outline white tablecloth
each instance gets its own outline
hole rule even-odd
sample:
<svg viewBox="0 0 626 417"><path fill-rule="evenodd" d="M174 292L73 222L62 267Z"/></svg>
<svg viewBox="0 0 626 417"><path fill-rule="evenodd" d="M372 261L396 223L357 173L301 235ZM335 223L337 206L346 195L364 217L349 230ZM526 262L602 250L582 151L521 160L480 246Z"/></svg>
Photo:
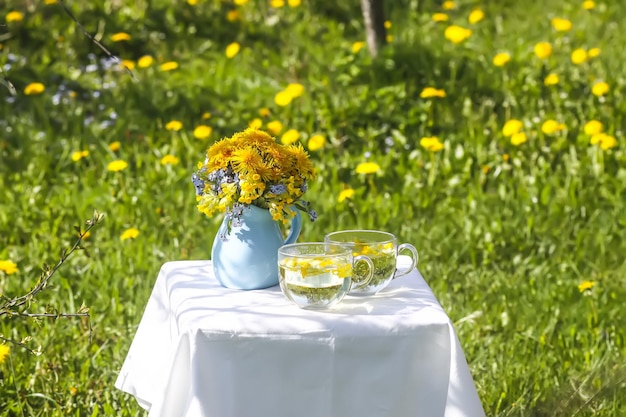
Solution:
<svg viewBox="0 0 626 417"><path fill-rule="evenodd" d="M484 413L458 339L450 320L417 270L392 282L389 287L375 296L365 297L348 296L332 310L310 311L300 309L285 298L278 286L266 290L246 291L231 290L221 287L213 277L210 261L176 261L163 265L116 383L117 388L133 395L152 417L415 417L419 416L482 417Z"/></svg>

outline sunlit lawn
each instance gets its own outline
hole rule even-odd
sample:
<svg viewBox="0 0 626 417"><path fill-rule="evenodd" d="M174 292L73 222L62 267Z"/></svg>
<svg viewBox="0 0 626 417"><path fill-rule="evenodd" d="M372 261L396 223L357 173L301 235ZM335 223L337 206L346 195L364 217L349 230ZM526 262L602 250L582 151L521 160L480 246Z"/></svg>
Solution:
<svg viewBox="0 0 626 417"><path fill-rule="evenodd" d="M86 320L34 321L1 316L0 335L17 340L32 336L29 346L44 352L37 357L13 345L0 367L0 415L144 415L134 399L113 386L161 265L169 260L207 259L221 217L207 218L198 213L190 177L211 142L252 125L270 132L280 140L302 142L319 171L307 194L320 218L304 226L301 240L319 240L328 231L357 227L388 230L420 250L420 270L455 324L488 416L623 416L626 412L626 316L623 301L626 296L626 161L624 135L625 36L619 27L626 17L626 4L613 1L548 0L541 2L487 1L387 1L389 43L378 60L369 58L358 1L292 1L79 1L66 3L79 22L131 70L108 58L54 1L29 2L11 0L0 12L0 66L17 94L0 84L0 292L10 297L28 291L45 263L54 263L76 237L74 226L91 217L94 208L107 214L86 240L89 257L81 252L67 263L29 311L77 311L83 302L92 309L93 340L90 345Z"/></svg>

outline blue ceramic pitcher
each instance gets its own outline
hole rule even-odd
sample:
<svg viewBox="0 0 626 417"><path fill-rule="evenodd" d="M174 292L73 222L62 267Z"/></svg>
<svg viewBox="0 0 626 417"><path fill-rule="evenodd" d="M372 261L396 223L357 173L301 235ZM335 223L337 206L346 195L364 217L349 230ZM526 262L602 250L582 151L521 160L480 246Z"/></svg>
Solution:
<svg viewBox="0 0 626 417"><path fill-rule="evenodd" d="M296 209L296 214L292 221L290 231L286 239L284 239L278 224L270 215L269 210L250 205L243 211L240 224L232 227L229 234L227 226L227 218L224 218L213 243L211 256L214 274L222 286L233 289L251 290L265 288L278 285L279 281L277 264L278 248L285 244L294 243L301 232L302 220L300 212Z"/></svg>

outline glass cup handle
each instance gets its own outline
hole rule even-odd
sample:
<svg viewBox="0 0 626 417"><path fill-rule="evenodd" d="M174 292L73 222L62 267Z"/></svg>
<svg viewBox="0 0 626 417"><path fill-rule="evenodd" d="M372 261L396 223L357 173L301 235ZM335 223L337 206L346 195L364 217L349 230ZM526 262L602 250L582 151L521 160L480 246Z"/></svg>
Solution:
<svg viewBox="0 0 626 417"><path fill-rule="evenodd" d="M403 251L410 251L411 255L412 262L409 268L400 270L396 269L396 273L393 278L395 278L403 276L409 273L414 269L415 269L419 261L419 255L415 247L408 243L404 243L400 245L399 244L397 253L399 254Z"/></svg>
<svg viewBox="0 0 626 417"><path fill-rule="evenodd" d="M368 272L366 278L362 281L355 283L354 289L360 289L364 288L369 285L374 275L374 265L371 259L367 256L361 255L357 255L359 256L354 257L354 265L360 262L365 262L368 266Z"/></svg>

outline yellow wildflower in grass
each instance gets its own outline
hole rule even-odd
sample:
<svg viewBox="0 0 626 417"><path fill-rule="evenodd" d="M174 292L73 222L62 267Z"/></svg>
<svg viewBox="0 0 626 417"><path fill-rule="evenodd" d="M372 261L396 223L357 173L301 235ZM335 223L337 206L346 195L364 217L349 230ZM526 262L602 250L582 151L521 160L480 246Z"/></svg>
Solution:
<svg viewBox="0 0 626 417"><path fill-rule="evenodd" d="M297 130L293 129L288 129L281 137L281 143L284 145L290 145L296 142L300 138L300 134Z"/></svg>
<svg viewBox="0 0 626 417"><path fill-rule="evenodd" d="M72 153L71 157L72 161L76 162L82 159L87 157L89 155L89 151L88 150L84 150L82 151L76 151Z"/></svg>
<svg viewBox="0 0 626 417"><path fill-rule="evenodd" d="M169 61L160 65L160 70L165 72L170 71L172 71L178 68L179 66L179 64L177 62L173 61Z"/></svg>
<svg viewBox="0 0 626 417"><path fill-rule="evenodd" d="M213 115L209 112L204 112L201 116L202 119L205 120L210 119L212 116Z"/></svg>
<svg viewBox="0 0 626 417"><path fill-rule="evenodd" d="M440 151L444 149L444 145L438 138L433 136L434 137L424 137L420 139L420 146L421 146L428 150L432 152L436 152Z"/></svg>
<svg viewBox="0 0 626 417"><path fill-rule="evenodd" d="M239 10L235 9L231 10L229 10L226 15L226 19L230 22L234 22L240 20L241 18L241 14Z"/></svg>
<svg viewBox="0 0 626 417"><path fill-rule="evenodd" d="M270 6L273 8L280 8L284 7L285 3L284 0L270 0Z"/></svg>
<svg viewBox="0 0 626 417"><path fill-rule="evenodd" d="M501 67L507 64L510 60L510 54L509 54L505 52L501 52L501 53L496 54L494 58L493 59L493 64L498 67Z"/></svg>
<svg viewBox="0 0 626 417"><path fill-rule="evenodd" d="M447 14L443 13L434 13L432 16L432 20L435 22L439 23L440 22L446 22L449 20L449 16Z"/></svg>
<svg viewBox="0 0 626 417"><path fill-rule="evenodd" d="M571 53L571 59L572 63L577 64L581 64L587 61L588 57L588 56L587 52L583 49L582 48L578 48Z"/></svg>
<svg viewBox="0 0 626 417"><path fill-rule="evenodd" d="M483 20L485 16L485 13L480 9L475 9L470 12L470 13L468 17L468 22L471 24L475 24Z"/></svg>
<svg viewBox="0 0 626 417"><path fill-rule="evenodd" d="M351 188L344 188L339 194L338 199L339 204L347 199L352 199L355 193L355 190Z"/></svg>
<svg viewBox="0 0 626 417"><path fill-rule="evenodd" d="M12 11L8 13L7 14L5 18L5 19L7 23L18 22L22 21L24 17L24 14L18 11Z"/></svg>
<svg viewBox="0 0 626 417"><path fill-rule="evenodd" d="M382 169L380 167L377 163L371 162L363 162L358 164L355 170L356 173L361 174L373 174L378 172Z"/></svg>
<svg viewBox="0 0 626 417"><path fill-rule="evenodd" d="M234 0L234 4L238 6L242 6L248 3L248 0Z"/></svg>
<svg viewBox="0 0 626 417"><path fill-rule="evenodd" d="M554 29L559 32L566 32L572 29L572 23L570 20L562 18L556 17L551 20L551 23Z"/></svg>
<svg viewBox="0 0 626 417"><path fill-rule="evenodd" d="M119 141L115 141L108 145L110 151L115 152L119 150L121 146L121 144Z"/></svg>
<svg viewBox="0 0 626 417"><path fill-rule="evenodd" d="M259 110L259 115L262 117L266 117L270 115L271 113L270 109L265 107L260 109Z"/></svg>
<svg viewBox="0 0 626 417"><path fill-rule="evenodd" d="M599 145L603 150L607 150L613 148L617 146L617 141L615 137L608 135L604 133L597 133L591 137L590 142L591 145Z"/></svg>
<svg viewBox="0 0 626 417"><path fill-rule="evenodd" d="M132 38L131 37L128 33L123 32L119 32L112 35L111 36L111 41L114 42L128 41Z"/></svg>
<svg viewBox="0 0 626 417"><path fill-rule="evenodd" d="M259 118L255 118L249 122L248 127L254 129L259 129L262 127L263 123L263 121Z"/></svg>
<svg viewBox="0 0 626 417"><path fill-rule="evenodd" d="M448 0L443 2L442 7L443 10L450 10L455 9L456 5L455 5L454 1L453 1Z"/></svg>
<svg viewBox="0 0 626 417"><path fill-rule="evenodd" d="M365 42L361 41L357 41L352 44L352 52L355 54L359 52L365 45Z"/></svg>
<svg viewBox="0 0 626 417"><path fill-rule="evenodd" d="M122 68L125 67L130 70L133 70L135 67L135 62L131 60L122 60L121 63Z"/></svg>
<svg viewBox="0 0 626 417"><path fill-rule="evenodd" d="M596 284L596 282L594 281L585 280L578 284L578 288L581 293L586 292L584 291L591 290Z"/></svg>
<svg viewBox="0 0 626 417"><path fill-rule="evenodd" d="M4 363L6 359L10 352L10 347L6 344L0 344L0 364Z"/></svg>
<svg viewBox="0 0 626 417"><path fill-rule="evenodd" d="M525 133L523 132L519 132L512 135L510 141L512 145L518 146L526 142L527 141L527 137Z"/></svg>
<svg viewBox="0 0 626 417"><path fill-rule="evenodd" d="M391 21L387 20L384 22L384 26L386 29L390 29L392 26L392 25Z"/></svg>
<svg viewBox="0 0 626 417"><path fill-rule="evenodd" d="M288 0L288 3L289 7L293 7L291 8L297 7L301 5L301 0Z"/></svg>
<svg viewBox="0 0 626 417"><path fill-rule="evenodd" d="M600 97L607 94L608 93L610 89L608 83L604 82L597 82L599 83L595 83L592 87L592 94L598 97Z"/></svg>
<svg viewBox="0 0 626 417"><path fill-rule="evenodd" d="M502 133L505 137L509 137L521 131L523 125L521 121L516 119L512 119L507 121L504 125L502 129Z"/></svg>
<svg viewBox="0 0 626 417"><path fill-rule="evenodd" d="M325 147L326 142L326 138L324 136L320 135L313 135L313 136L309 138L307 146L310 151L316 151L321 149Z"/></svg>
<svg viewBox="0 0 626 417"><path fill-rule="evenodd" d="M44 84L36 82L37 83L31 83L26 86L24 90L24 94L27 95L37 95L42 93L46 90Z"/></svg>
<svg viewBox="0 0 626 417"><path fill-rule="evenodd" d="M551 56L552 54L552 45L548 42L538 42L534 47L534 52L537 57L541 59L545 59Z"/></svg>
<svg viewBox="0 0 626 417"><path fill-rule="evenodd" d="M392 42L394 38L393 39L393 35L387 35L386 37L386 41L387 43L391 43Z"/></svg>
<svg viewBox="0 0 626 417"><path fill-rule="evenodd" d="M179 163L179 158L175 157L174 155L168 154L164 156L163 156L160 161L161 165L175 165Z"/></svg>
<svg viewBox="0 0 626 417"><path fill-rule="evenodd" d="M293 97L289 91L284 90L277 93L274 98L275 103L279 106L283 107L288 105L292 102L293 98Z"/></svg>
<svg viewBox="0 0 626 417"><path fill-rule="evenodd" d="M592 136L600 133L603 132L604 128L603 124L600 121L596 120L589 120L584 126L584 130L585 134Z"/></svg>
<svg viewBox="0 0 626 417"><path fill-rule="evenodd" d="M582 3L582 8L586 10L590 10L594 9L596 5L595 2L590 0L587 0Z"/></svg>
<svg viewBox="0 0 626 417"><path fill-rule="evenodd" d="M119 172L127 168L128 167L128 163L123 160L117 160L110 162L107 166L107 170L113 172Z"/></svg>
<svg viewBox="0 0 626 417"><path fill-rule="evenodd" d="M266 126L267 130L273 135L275 136L279 134L282 131L283 127L282 123L279 121L273 120L275 121L268 122Z"/></svg>
<svg viewBox="0 0 626 417"><path fill-rule="evenodd" d="M285 91L290 94L294 98L302 96L304 92L304 87L302 84L296 83L291 83L286 87Z"/></svg>
<svg viewBox="0 0 626 417"><path fill-rule="evenodd" d="M44 4L48 5L52 5L57 4L58 1L56 0L44 0Z"/></svg>
<svg viewBox="0 0 626 417"><path fill-rule="evenodd" d="M226 47L225 54L228 59L232 58L238 54L241 48L240 44L236 42L233 42Z"/></svg>
<svg viewBox="0 0 626 417"><path fill-rule="evenodd" d="M447 27L444 33L445 38L452 42L452 43L457 44L461 43L466 40L471 36L472 32L471 30L457 25L452 25Z"/></svg>
<svg viewBox="0 0 626 417"><path fill-rule="evenodd" d="M553 73L550 74L545 77L544 81L544 85L549 86L557 85L558 84L560 80L558 75Z"/></svg>
<svg viewBox="0 0 626 417"><path fill-rule="evenodd" d="M596 47L597 48L591 48L587 53L588 57L590 58L594 58L600 55L601 51L600 49Z"/></svg>
<svg viewBox="0 0 626 417"><path fill-rule="evenodd" d="M210 126L204 125L200 125L194 128L193 134L196 139L203 140L207 139L212 133L212 129Z"/></svg>
<svg viewBox="0 0 626 417"><path fill-rule="evenodd" d="M145 68L149 67L153 64L154 60L152 56L147 55L141 56L137 62L137 66L140 68Z"/></svg>
<svg viewBox="0 0 626 417"><path fill-rule="evenodd" d="M122 240L132 239L136 238L139 234L140 233L138 229L134 228L128 228L130 229L126 229L122 234L120 238Z"/></svg>
<svg viewBox="0 0 626 417"><path fill-rule="evenodd" d="M187 0L187 4L191 5L189 6L194 6L198 4L198 0Z"/></svg>
<svg viewBox="0 0 626 417"><path fill-rule="evenodd" d="M542 125L541 129L544 134L550 135L565 129L566 127L564 124L560 123L555 120L551 119L547 119Z"/></svg>
<svg viewBox="0 0 626 417"><path fill-rule="evenodd" d="M422 98L432 98L436 97L440 98L444 98L446 97L446 93L443 89L439 89L432 87L425 87L420 94L421 99Z"/></svg>
<svg viewBox="0 0 626 417"><path fill-rule="evenodd" d="M79 237L84 240L88 239L91 235L91 232L89 231L80 231L77 233L78 237Z"/></svg>
<svg viewBox="0 0 626 417"><path fill-rule="evenodd" d="M17 264L9 260L0 260L0 271L8 275L10 275L18 272Z"/></svg>
<svg viewBox="0 0 626 417"><path fill-rule="evenodd" d="M183 125L181 121L177 120L172 120L165 124L165 129L169 131L178 131L182 129Z"/></svg>

